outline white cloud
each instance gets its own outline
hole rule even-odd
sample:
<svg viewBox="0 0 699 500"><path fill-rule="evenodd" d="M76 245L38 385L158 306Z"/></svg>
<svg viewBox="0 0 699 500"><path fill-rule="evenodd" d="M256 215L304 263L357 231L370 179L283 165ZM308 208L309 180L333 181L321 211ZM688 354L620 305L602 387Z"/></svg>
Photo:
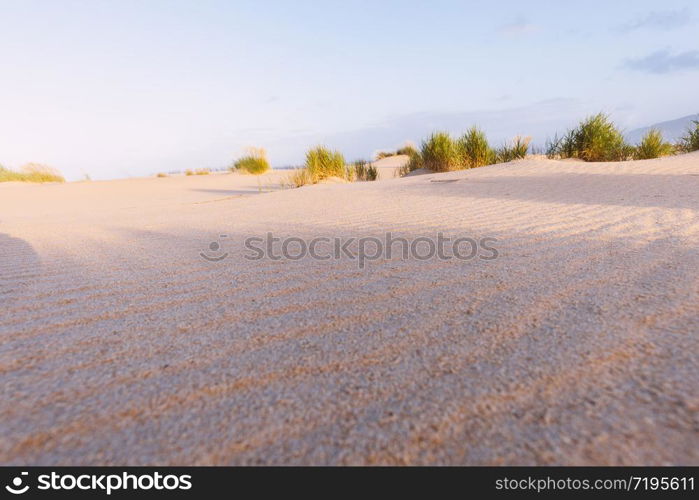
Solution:
<svg viewBox="0 0 699 500"><path fill-rule="evenodd" d="M656 74L663 74L683 70L699 70L699 51L696 50L688 51L672 55L669 50L660 50L641 58L627 60L624 66L629 69Z"/></svg>
<svg viewBox="0 0 699 500"><path fill-rule="evenodd" d="M690 8L686 7L684 9L669 11L654 11L633 21L621 26L621 31L628 32L644 29L651 29L668 31L682 27L691 23L692 19Z"/></svg>

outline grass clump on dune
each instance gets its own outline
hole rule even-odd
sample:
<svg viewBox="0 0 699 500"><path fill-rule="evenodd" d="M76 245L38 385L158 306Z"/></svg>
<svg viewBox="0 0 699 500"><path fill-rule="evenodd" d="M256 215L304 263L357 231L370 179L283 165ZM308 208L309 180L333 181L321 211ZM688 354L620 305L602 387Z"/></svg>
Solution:
<svg viewBox="0 0 699 500"><path fill-rule="evenodd" d="M633 154L633 147L627 144L621 132L605 113L599 113L585 119L576 127L570 130L561 138L556 137L548 146L546 155L550 158L558 158L562 159L573 158L589 162L622 161L629 159Z"/></svg>
<svg viewBox="0 0 699 500"><path fill-rule="evenodd" d="M391 157L396 156L398 153L394 151L378 151L374 156L376 161L383 159Z"/></svg>
<svg viewBox="0 0 699 500"><path fill-rule="evenodd" d="M484 132L477 127L473 126L457 141L457 147L460 158L460 162L461 168L473 168L493 164L496 160L496 156L495 152L490 146Z"/></svg>
<svg viewBox="0 0 699 500"><path fill-rule="evenodd" d="M347 174L345 167L345 160L343 156L340 152L331 150L323 146L318 146L307 152L306 157L305 167L311 177L315 182L331 177L346 178Z"/></svg>
<svg viewBox="0 0 699 500"><path fill-rule="evenodd" d="M525 137L517 136L511 143L505 144L496 151L496 161L499 163L506 163L518 159L524 159L528 152L531 139L530 137Z"/></svg>
<svg viewBox="0 0 699 500"><path fill-rule="evenodd" d="M415 146L411 143L406 143L403 147L399 148L396 152L397 155L404 155L411 156L411 157L418 152Z"/></svg>
<svg viewBox="0 0 699 500"><path fill-rule="evenodd" d="M298 188L308 184L314 184L313 179L309 172L306 168L301 168L296 170L295 170L290 174L288 175L283 183L287 187L293 187Z"/></svg>
<svg viewBox="0 0 699 500"><path fill-rule="evenodd" d="M699 121L692 121L693 125L688 128L684 136L680 140L677 146L678 150L686 153L695 151L699 151Z"/></svg>
<svg viewBox="0 0 699 500"><path fill-rule="evenodd" d="M335 177L350 181L355 180L356 172L355 166L346 166L344 157L340 152L330 149L324 146L318 146L306 152L306 158L304 166L288 175L285 182L286 185L292 187L300 187L309 184L315 184L323 180L331 177Z"/></svg>
<svg viewBox="0 0 699 500"><path fill-rule="evenodd" d="M258 191L262 193L262 188L259 176L270 170L270 166L266 156L266 152L264 148L248 148L246 155L236 161L230 169L257 176Z"/></svg>
<svg viewBox="0 0 699 500"><path fill-rule="evenodd" d="M210 173L210 169L206 168L199 168L201 169L196 169L194 170L190 169L186 169L184 173L185 173L186 176L203 175L209 175Z"/></svg>
<svg viewBox="0 0 699 500"><path fill-rule="evenodd" d="M367 162L363 160L359 160L354 163L353 168L354 173L353 176L357 181L373 181L377 180L378 176L378 171L376 167Z"/></svg>
<svg viewBox="0 0 699 500"><path fill-rule="evenodd" d="M636 160L652 159L673 154L675 149L673 145L664 141L661 131L657 129L650 129L645 135L640 142L634 149L633 158Z"/></svg>
<svg viewBox="0 0 699 500"><path fill-rule="evenodd" d="M403 176L421 167L436 172L444 172L477 167L493 164L497 161L496 151L491 148L484 132L474 126L469 129L466 133L457 140L453 139L447 132L435 132L427 139L423 141L419 152L407 150L410 154L410 158L407 164L399 170L399 175Z"/></svg>
<svg viewBox="0 0 699 500"><path fill-rule="evenodd" d="M423 141L420 154L421 157L422 167L437 172L443 172L461 169L462 163L458 145L447 132L434 132L427 140Z"/></svg>
<svg viewBox="0 0 699 500"><path fill-rule="evenodd" d="M247 154L234 163L232 169L255 175L260 175L266 172L270 169L270 166L266 156L266 151L262 148L250 148Z"/></svg>
<svg viewBox="0 0 699 500"><path fill-rule="evenodd" d="M34 163L28 163L21 167L20 171L16 171L0 166L0 182L6 182L13 181L38 183L57 182L65 182L64 177L56 169L42 164Z"/></svg>
<svg viewBox="0 0 699 500"><path fill-rule="evenodd" d="M376 161L387 158L401 155L412 156L418 152L416 148L410 141L406 141L406 143L401 147L394 151L381 151L377 152L374 156Z"/></svg>
<svg viewBox="0 0 699 500"><path fill-rule="evenodd" d="M358 180L357 177L357 172L354 164L350 165L346 165L345 170L344 179L350 182L354 182Z"/></svg>
<svg viewBox="0 0 699 500"><path fill-rule="evenodd" d="M399 178L407 175L412 172L419 169L424 168L421 154L416 149L410 156L410 157L406 164L399 168L396 174Z"/></svg>
<svg viewBox="0 0 699 500"><path fill-rule="evenodd" d="M443 132L435 132L430 137L423 141L419 152L413 148L407 146L404 152L409 154L410 158L406 165L399 169L398 175L403 176L418 169L424 168L436 172L444 172L477 167L493 164L498 160L497 152L491 148L484 132L474 126L467 131L462 137L457 140L453 139L450 134Z"/></svg>

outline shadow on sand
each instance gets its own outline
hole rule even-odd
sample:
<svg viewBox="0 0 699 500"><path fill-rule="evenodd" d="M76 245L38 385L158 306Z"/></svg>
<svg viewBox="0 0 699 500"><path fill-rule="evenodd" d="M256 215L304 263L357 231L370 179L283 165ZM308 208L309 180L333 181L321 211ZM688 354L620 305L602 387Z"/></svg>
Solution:
<svg viewBox="0 0 699 500"><path fill-rule="evenodd" d="M16 297L20 291L24 290L34 278L38 277L41 273L41 262L38 256L30 244L20 238L16 238L4 233L0 233L0 298L5 300Z"/></svg>
<svg viewBox="0 0 699 500"><path fill-rule="evenodd" d="M215 194L225 196L235 196L252 195L259 194L281 190L282 188L278 186L272 186L272 187L263 185L259 191L255 186L246 190L244 189L232 190L224 189L190 189L193 191L197 192Z"/></svg>

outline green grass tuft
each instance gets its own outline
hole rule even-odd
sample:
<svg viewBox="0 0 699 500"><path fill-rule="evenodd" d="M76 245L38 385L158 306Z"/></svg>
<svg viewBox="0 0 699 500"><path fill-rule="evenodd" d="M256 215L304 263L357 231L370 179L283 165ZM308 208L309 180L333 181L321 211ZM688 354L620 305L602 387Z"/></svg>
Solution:
<svg viewBox="0 0 699 500"><path fill-rule="evenodd" d="M511 143L505 144L496 151L496 161L499 163L505 163L519 159L524 159L528 152L531 139L530 137L525 137L517 136Z"/></svg>
<svg viewBox="0 0 699 500"><path fill-rule="evenodd" d="M652 129L647 132L638 145L634 149L633 156L635 160L640 160L658 158L658 157L672 155L675 149L673 145L664 141L661 131L657 129Z"/></svg>
<svg viewBox="0 0 699 500"><path fill-rule="evenodd" d="M343 156L340 152L331 150L323 146L318 146L307 152L305 166L314 182L330 177L346 178L347 174L345 166L345 160Z"/></svg>
<svg viewBox="0 0 699 500"><path fill-rule="evenodd" d="M410 142L406 140L406 143L401 147L394 151L381 151L377 152L374 156L376 161L386 158L400 155L404 155L411 156L418 152L414 145Z"/></svg>
<svg viewBox="0 0 699 500"><path fill-rule="evenodd" d="M379 160L397 155L398 153L394 151L379 151L374 155L375 159L375 160Z"/></svg>
<svg viewBox="0 0 699 500"><path fill-rule="evenodd" d="M359 181L373 181L377 180L378 176L378 172L377 168L363 160L359 160L354 163L353 168L354 173L353 178Z"/></svg>
<svg viewBox="0 0 699 500"><path fill-rule="evenodd" d="M20 171L15 171L5 168L0 165L0 182L18 181L19 182L46 183L49 182L65 182L64 177L54 168L44 165L36 163L29 163L21 167Z"/></svg>
<svg viewBox="0 0 699 500"><path fill-rule="evenodd" d="M307 168L301 168L296 170L289 174L283 183L284 185L298 188L308 184L313 184L314 181Z"/></svg>
<svg viewBox="0 0 699 500"><path fill-rule="evenodd" d="M469 129L459 140L457 143L458 150L461 161L462 168L473 168L493 164L496 160L496 156L495 151L490 147L485 133L475 126Z"/></svg>
<svg viewBox="0 0 699 500"><path fill-rule="evenodd" d="M186 169L184 173L185 173L186 176L203 175L209 175L210 173L210 169L206 168L202 168L198 169Z"/></svg>
<svg viewBox="0 0 699 500"><path fill-rule="evenodd" d="M491 148L485 134L475 126L470 129L459 139L455 141L447 132L435 132L427 139L423 141L419 152L410 146L406 146L402 152L409 154L410 158L407 164L400 168L397 172L398 176L404 176L413 171L422 168L437 172L443 172L489 165L497 161L496 151Z"/></svg>
<svg viewBox="0 0 699 500"><path fill-rule="evenodd" d="M420 169L424 167L421 154L416 150L411 154L407 163L403 166L399 168L396 174L399 177L403 177L416 170Z"/></svg>
<svg viewBox="0 0 699 500"><path fill-rule="evenodd" d="M251 148L247 154L235 162L232 168L233 169L255 175L259 175L263 174L269 170L270 166L266 156L265 150L261 148Z"/></svg>
<svg viewBox="0 0 699 500"><path fill-rule="evenodd" d="M629 159L633 154L633 147L627 144L622 134L605 113L599 113L585 119L576 127L570 130L561 138L556 137L553 141L548 144L547 151L548 158L574 158L589 162L622 161Z"/></svg>
<svg viewBox="0 0 699 500"><path fill-rule="evenodd" d="M411 144L406 144L406 145L398 149L396 152L397 155L404 155L411 156L411 158L414 154L418 153L417 149Z"/></svg>
<svg viewBox="0 0 699 500"><path fill-rule="evenodd" d="M677 146L678 150L686 153L695 151L699 151L699 121L694 120L691 126L687 130L684 136L680 140Z"/></svg>
<svg viewBox="0 0 699 500"><path fill-rule="evenodd" d="M422 163L422 167L437 172L443 172L461 169L461 159L458 145L447 132L434 132L427 140L423 141L420 154Z"/></svg>

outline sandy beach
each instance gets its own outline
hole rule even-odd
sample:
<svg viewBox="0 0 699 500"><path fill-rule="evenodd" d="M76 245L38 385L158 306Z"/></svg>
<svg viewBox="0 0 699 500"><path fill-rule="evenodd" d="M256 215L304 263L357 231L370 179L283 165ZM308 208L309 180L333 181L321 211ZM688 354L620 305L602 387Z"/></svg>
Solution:
<svg viewBox="0 0 699 500"><path fill-rule="evenodd" d="M283 173L265 174L260 195L256 177L232 174L37 185L0 183L0 378L0 463L14 465L340 464L595 465L699 464L699 152L653 160L598 164L532 159L462 171L394 179L381 170L381 181L278 189ZM497 238L498 259L461 261L381 259L360 270L354 260L246 260L242 241L250 236L383 236L387 231L408 238L445 234ZM228 256L215 263L200 257L209 253Z"/></svg>

